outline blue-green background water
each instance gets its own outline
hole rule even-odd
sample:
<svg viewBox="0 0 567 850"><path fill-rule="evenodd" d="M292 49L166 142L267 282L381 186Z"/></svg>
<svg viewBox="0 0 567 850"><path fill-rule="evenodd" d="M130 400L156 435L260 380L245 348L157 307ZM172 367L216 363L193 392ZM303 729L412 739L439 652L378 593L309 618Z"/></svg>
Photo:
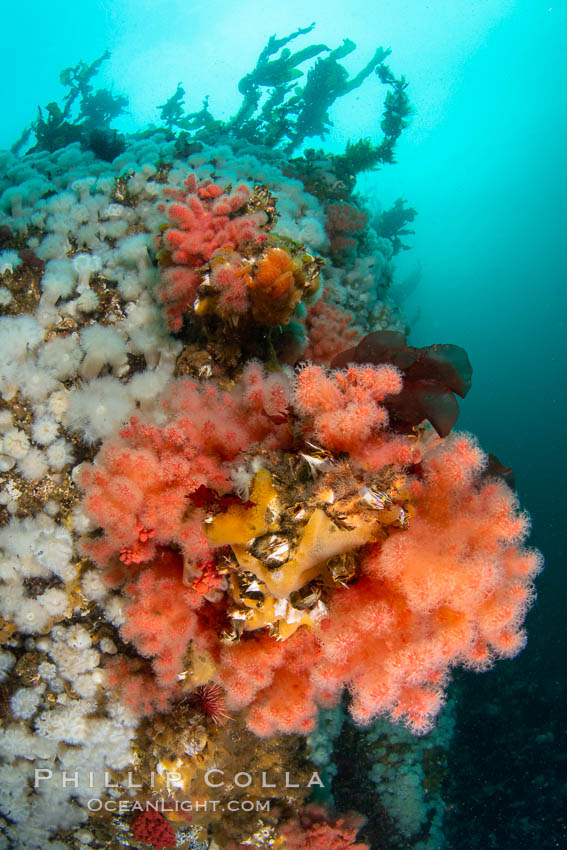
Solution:
<svg viewBox="0 0 567 850"><path fill-rule="evenodd" d="M475 370L473 388L462 408L460 425L477 433L484 448L514 468L520 497L534 518L534 543L544 551L548 566L538 582L539 602L529 617L530 643L522 656L486 675L461 677L453 794L448 815L454 849L532 846L521 842L528 835L542 847L567 847L567 757L563 716L566 702L565 483L566 357L567 143L567 16L565 4L535 0L365 0L270 3L250 1L96 0L34 0L2 9L3 43L0 58L3 98L0 147L9 147L40 104L62 99L59 69L113 51L98 80L130 97L130 115L116 124L125 132L157 118L156 104L163 103L182 80L190 109L198 109L206 93L215 116L226 117L237 108L237 80L252 67L267 38L316 21L315 39L334 46L348 35L359 47L344 63L355 73L379 44L392 47L392 71L408 76L415 114L397 149L398 165L360 179L359 185L371 202L389 206L400 194L419 210L411 251L399 258L398 284L422 270L419 284L404 304L409 318L419 313L409 340L417 345L452 341L467 348ZM377 134L377 87L367 84L334 107L335 129L324 147L339 150L347 139Z"/></svg>

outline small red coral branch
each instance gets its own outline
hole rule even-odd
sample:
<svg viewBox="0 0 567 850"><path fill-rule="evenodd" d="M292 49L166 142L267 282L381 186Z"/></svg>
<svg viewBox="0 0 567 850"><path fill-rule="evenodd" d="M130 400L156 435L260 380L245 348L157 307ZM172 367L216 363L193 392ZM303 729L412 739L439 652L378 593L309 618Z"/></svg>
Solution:
<svg viewBox="0 0 567 850"><path fill-rule="evenodd" d="M223 578L212 563L207 563L202 569L201 574L194 579L191 584L192 588L198 593L204 596L209 593L213 592L224 587L225 583Z"/></svg>
<svg viewBox="0 0 567 850"><path fill-rule="evenodd" d="M136 840L152 845L157 850L161 850L165 847L176 847L176 839L174 830L161 813L155 810L151 809L136 814L131 821L130 826Z"/></svg>
<svg viewBox="0 0 567 850"><path fill-rule="evenodd" d="M121 548L119 558L126 565L139 564L147 560L153 553L153 547L146 545L155 535L155 529L147 529L140 523L136 523L136 529L138 536L138 541L131 546L126 546Z"/></svg>

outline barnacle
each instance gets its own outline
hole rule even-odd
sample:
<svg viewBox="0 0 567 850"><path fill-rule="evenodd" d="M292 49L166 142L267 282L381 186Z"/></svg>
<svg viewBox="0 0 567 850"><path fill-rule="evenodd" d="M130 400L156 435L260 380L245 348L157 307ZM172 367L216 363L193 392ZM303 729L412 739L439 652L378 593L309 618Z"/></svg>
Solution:
<svg viewBox="0 0 567 850"><path fill-rule="evenodd" d="M403 475L384 475L380 481L368 479L359 471L314 444L309 444L295 456L272 455L273 471L263 466L255 475L250 497L251 507L236 505L204 522L203 531L211 545L229 545L233 556L229 563L230 587L233 604L228 611L232 630L225 633L225 639L235 641L244 633L268 627L279 640L289 637L302 625L311 626L327 614L325 599L334 584L348 585L357 575L356 553L364 544L384 538L393 530L406 529L413 510ZM282 467L290 468L290 461L296 470L297 489L282 474ZM311 474L302 480L301 468L304 463Z"/></svg>

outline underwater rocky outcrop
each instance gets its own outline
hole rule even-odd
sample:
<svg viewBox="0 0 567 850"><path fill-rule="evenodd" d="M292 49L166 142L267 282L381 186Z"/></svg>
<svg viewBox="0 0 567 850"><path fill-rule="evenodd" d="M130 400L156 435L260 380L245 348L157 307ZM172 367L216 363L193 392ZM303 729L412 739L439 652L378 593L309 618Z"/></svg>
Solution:
<svg viewBox="0 0 567 850"><path fill-rule="evenodd" d="M432 736L455 666L481 670L520 651L540 555L525 545L530 523L498 466L470 435L457 432L458 404L471 385L471 366L459 345L409 346L403 316L388 296L395 255L415 211L400 205L377 222L355 190L357 172L394 161L394 146L411 113L404 79L393 76L382 47L352 79L338 61L355 47L313 45L293 53L287 45L312 27L269 41L256 66L239 84L242 102L229 122L216 121L205 102L201 113L185 114L182 87L160 108L162 125L120 139L120 151L93 145L124 106L123 99L91 86L101 59L63 72L69 91L63 108L52 106L33 124L36 145L0 154L0 391L0 691L0 843L14 848L188 847L229 850L240 847L299 848L438 847L442 830L442 763L453 727L446 707ZM379 142L352 141L342 155L300 150L304 140L328 132L328 107L374 74L387 89ZM351 800L336 768L346 764L348 746L356 756L356 782L365 776L365 793Z"/></svg>

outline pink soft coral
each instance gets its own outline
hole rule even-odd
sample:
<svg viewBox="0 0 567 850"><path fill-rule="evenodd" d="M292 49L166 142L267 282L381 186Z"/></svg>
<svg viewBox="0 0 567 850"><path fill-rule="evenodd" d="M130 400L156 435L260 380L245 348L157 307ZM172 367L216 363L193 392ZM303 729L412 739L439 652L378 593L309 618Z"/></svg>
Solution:
<svg viewBox="0 0 567 850"><path fill-rule="evenodd" d="M326 205L326 220L325 229L329 239L329 249L332 260L339 265L346 265L355 258L357 244L356 237L361 235L365 230L367 222L367 216L365 212L354 205L343 202L339 202Z"/></svg>
<svg viewBox="0 0 567 850"><path fill-rule="evenodd" d="M106 563L118 553L124 563L139 564L152 560L159 544L177 546L186 558L195 562L206 560L210 551L201 529L204 510L191 502L191 496L203 486L223 495L232 489L230 464L240 452L257 442L273 448L284 447L289 441L289 430L285 418L289 394L288 381L276 375L264 381L260 367L252 363L246 370L241 384L234 393L222 392L213 386L190 380L178 382L162 403L168 424L160 425L134 417L117 438L108 440L99 453L94 464L83 468L81 482L86 491L84 508L103 531L103 535L85 543L85 551L100 563Z"/></svg>
<svg viewBox="0 0 567 850"><path fill-rule="evenodd" d="M513 656L524 645L523 617L534 596L532 582L542 563L538 553L522 547L529 525L508 485L487 475L486 457L472 438L458 433L443 439L426 428L406 437L389 431L387 401L401 389L400 371L391 366L355 366L333 373L311 365L299 373L293 394L288 379L279 373L266 376L259 364L252 363L230 393L188 380L176 383L165 399L160 422L135 420L101 450L94 464L84 472L85 508L103 532L86 543L85 549L108 570L108 580L122 585L128 598L123 634L153 663L159 688L174 690L185 650L192 641L214 660L231 709L247 709L247 723L258 735L309 731L315 723L318 706L337 704L345 687L350 691L352 715L363 724L384 713L419 732L428 729L442 702L450 670L458 664L485 670L496 658ZM327 600L329 615L318 625L300 628L285 641L276 641L265 631L247 633L237 645L221 646L223 606L214 595L217 578L206 566L215 563L215 550L203 535L204 503L212 497L215 510L223 510L223 498L234 502L232 475L246 452L263 460L303 450L305 440L319 442L325 449L348 458L355 473L380 487L381 478L397 477L409 510L396 527L388 526L358 553L359 574L347 587L331 586ZM183 588L181 560L193 563L193 588ZM172 548L179 551L176 564L160 562ZM201 591L213 591L212 603Z"/></svg>
<svg viewBox="0 0 567 850"><path fill-rule="evenodd" d="M237 709L248 706L247 721L249 728L261 737L267 737L279 731L290 733L295 732L306 734L314 729L316 722L317 706L316 702L317 690L311 680L311 673L321 653L317 636L310 630L304 629L297 632L285 642L276 642L265 633L234 646L224 647L221 653L220 678L227 693L227 701L230 708Z"/></svg>
<svg viewBox="0 0 567 850"><path fill-rule="evenodd" d="M306 807L300 814L298 818L288 822L279 829L280 835L284 840L288 850L369 850L369 845L356 842L356 837L366 818L354 813L334 818L322 807L312 805Z"/></svg>
<svg viewBox="0 0 567 850"><path fill-rule="evenodd" d="M194 271L208 262L218 249L236 249L245 241L260 242L267 237L259 228L267 220L264 213L247 214L243 210L250 198L250 190L244 185L240 185L229 194L225 194L220 186L207 182L199 184L192 173L185 181L186 190L164 189L164 196L170 200L169 206L161 205L162 212L166 210L172 226L166 229L163 235L163 244L169 252L169 266L164 270L160 296L167 305L166 314L171 329L179 331L185 314L192 311L198 287L202 281L202 276Z"/></svg>
<svg viewBox="0 0 567 850"><path fill-rule="evenodd" d="M539 554L520 546L528 530L527 516L519 512L514 494L504 483L482 478L485 457L470 437L457 435L429 449L423 457L414 456L420 474L410 478L415 513L406 530L365 548L362 557L362 576L353 584L331 594L329 615L317 630L300 630L281 646L259 636L222 652L221 676L230 707L248 706L248 724L259 736L280 731L307 731L314 725L318 705L335 705L346 686L352 695L351 711L356 721L364 725L382 713L403 721L415 732L427 731L443 702L443 693L451 667L461 665L484 670L498 658L514 656L526 643L521 621L534 596L532 580L542 566Z"/></svg>
<svg viewBox="0 0 567 850"><path fill-rule="evenodd" d="M180 556L168 550L160 550L150 565L138 573L133 581L126 583L122 589L126 599L124 608L125 622L119 631L123 639L132 643L141 655L152 661L153 675L139 668L139 663L113 658L108 665L107 685L117 689L128 706L134 713L142 715L166 710L172 700L181 696L180 684L185 664L185 657L189 646L200 652L205 652L218 659L219 646L218 633L223 612L209 603L198 589L183 585L183 565Z"/></svg>
<svg viewBox="0 0 567 850"><path fill-rule="evenodd" d="M118 656L107 661L105 684L107 688L114 689L119 693L123 701L133 714L140 716L152 714L156 712L165 712L170 706L171 691L158 688L153 674L140 669L141 662L131 660Z"/></svg>
<svg viewBox="0 0 567 850"><path fill-rule="evenodd" d="M190 641L199 642L204 631L197 611L203 603L203 597L194 590L182 585L182 569L174 564L165 568L160 565L143 570L135 580L124 588L129 598L126 609L126 621L121 630L123 637L133 643L142 656L154 659L154 668L161 689L169 689L177 683L177 677L182 670L182 660Z"/></svg>
<svg viewBox="0 0 567 850"><path fill-rule="evenodd" d="M356 835L365 822L365 817L353 812L337 817L333 816L326 807L315 805L308 805L298 813L298 817L288 821L279 827L279 840L283 839L285 850L370 850L369 845L356 842ZM225 850L248 850L250 844L230 844Z"/></svg>
<svg viewBox="0 0 567 850"><path fill-rule="evenodd" d="M354 323L353 315L338 305L334 305L327 300L329 296L328 290L324 290L321 299L307 308L305 323L308 339L308 345L303 354L303 358L316 364L328 366L337 355L359 342L362 336L362 331Z"/></svg>
<svg viewBox="0 0 567 850"><path fill-rule="evenodd" d="M486 458L470 438L456 434L436 447L421 463L421 477L413 478L413 498L416 512L407 531L368 547L362 561L363 576L351 590L337 592L331 604L331 616L322 624L321 639L324 660L314 671L313 680L331 693L347 682L353 696L351 710L357 722L366 723L381 712L405 721L415 732L428 729L443 700L443 689L450 669L459 664L485 670L498 657L512 657L524 646L525 635L520 625L533 598L532 580L542 566L539 554L520 547L528 529L527 516L519 512L514 494L504 483L481 478Z"/></svg>
<svg viewBox="0 0 567 850"><path fill-rule="evenodd" d="M383 402L386 396L399 393L402 387L401 373L394 367L385 365L378 367L351 367L345 371L327 374L320 366L308 366L299 373L295 397L295 402L316 439L326 448L334 452L348 452L352 455L358 455L368 443L377 440L382 442L389 437L380 435L385 432L388 422L388 414Z"/></svg>

